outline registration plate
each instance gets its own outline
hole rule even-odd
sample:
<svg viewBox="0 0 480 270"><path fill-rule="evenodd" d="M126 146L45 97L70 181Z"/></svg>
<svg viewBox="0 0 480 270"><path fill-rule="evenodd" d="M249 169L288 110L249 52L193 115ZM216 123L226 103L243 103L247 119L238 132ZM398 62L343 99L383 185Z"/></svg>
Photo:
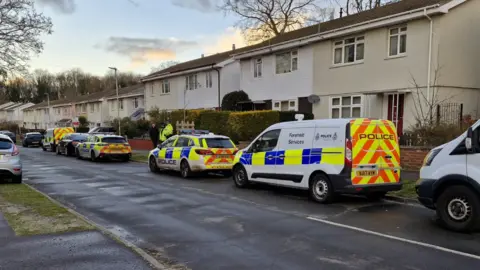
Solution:
<svg viewBox="0 0 480 270"><path fill-rule="evenodd" d="M232 158L232 155L220 154L221 155L216 155L217 158Z"/></svg>
<svg viewBox="0 0 480 270"><path fill-rule="evenodd" d="M32 144L39 144L39 142L32 142Z"/></svg>
<svg viewBox="0 0 480 270"><path fill-rule="evenodd" d="M367 177L368 176L375 176L377 175L377 171L375 170L365 170L363 171L357 171L357 176Z"/></svg>
<svg viewBox="0 0 480 270"><path fill-rule="evenodd" d="M215 165L211 166L211 169L222 169L231 168L231 165Z"/></svg>

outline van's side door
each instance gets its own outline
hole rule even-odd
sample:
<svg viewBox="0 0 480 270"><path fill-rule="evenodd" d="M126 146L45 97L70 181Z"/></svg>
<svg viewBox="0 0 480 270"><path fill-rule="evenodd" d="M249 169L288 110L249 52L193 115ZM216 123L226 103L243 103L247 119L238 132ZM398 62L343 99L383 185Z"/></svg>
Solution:
<svg viewBox="0 0 480 270"><path fill-rule="evenodd" d="M246 152L246 156L251 155L250 162L246 167L249 178L253 181L265 182L268 183L276 183L277 176L275 174L277 146L281 130L279 129L268 131L261 135L258 139L253 142L251 146Z"/></svg>

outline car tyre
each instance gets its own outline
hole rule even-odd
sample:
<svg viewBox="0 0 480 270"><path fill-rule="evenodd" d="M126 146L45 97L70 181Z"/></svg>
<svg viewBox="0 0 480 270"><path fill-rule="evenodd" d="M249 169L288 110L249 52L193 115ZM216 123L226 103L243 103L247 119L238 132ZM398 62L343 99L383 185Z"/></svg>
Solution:
<svg viewBox="0 0 480 270"><path fill-rule="evenodd" d="M16 175L12 177L12 183L17 184L21 184L22 182L22 174L18 175Z"/></svg>
<svg viewBox="0 0 480 270"><path fill-rule="evenodd" d="M437 200L437 207L436 209L441 225L453 231L468 233L480 229L480 196L467 186L456 185L447 187L439 196Z"/></svg>
<svg viewBox="0 0 480 270"><path fill-rule="evenodd" d="M67 146L66 151L66 156L71 156L72 154L72 150L70 146Z"/></svg>
<svg viewBox="0 0 480 270"><path fill-rule="evenodd" d="M95 155L95 153L96 152L92 151L90 153L90 160L93 162L95 162L97 159Z"/></svg>
<svg viewBox="0 0 480 270"><path fill-rule="evenodd" d="M180 172L182 177L184 178L188 178L192 176L192 172L187 160L182 160L180 166Z"/></svg>
<svg viewBox="0 0 480 270"><path fill-rule="evenodd" d="M82 155L81 157L80 152L77 148L75 151L76 158L78 159L82 159Z"/></svg>
<svg viewBox="0 0 480 270"><path fill-rule="evenodd" d="M56 153L57 155L61 155L60 148L58 147L56 147Z"/></svg>
<svg viewBox="0 0 480 270"><path fill-rule="evenodd" d="M154 156L151 156L149 159L149 168L151 172L155 173L159 172L159 169Z"/></svg>
<svg viewBox="0 0 480 270"><path fill-rule="evenodd" d="M387 193L388 192L371 192L366 194L367 199L371 201L378 201L384 199Z"/></svg>
<svg viewBox="0 0 480 270"><path fill-rule="evenodd" d="M250 184L250 182L248 178L248 175L244 167L240 165L239 165L233 168L233 180L236 187L241 188L245 188L249 186Z"/></svg>
<svg viewBox="0 0 480 270"><path fill-rule="evenodd" d="M321 173L316 173L312 178L310 182L309 188L310 198L316 202L325 204L333 202L335 196L333 188L329 178L325 174Z"/></svg>
<svg viewBox="0 0 480 270"><path fill-rule="evenodd" d="M46 149L42 144L42 150L45 151L46 151Z"/></svg>

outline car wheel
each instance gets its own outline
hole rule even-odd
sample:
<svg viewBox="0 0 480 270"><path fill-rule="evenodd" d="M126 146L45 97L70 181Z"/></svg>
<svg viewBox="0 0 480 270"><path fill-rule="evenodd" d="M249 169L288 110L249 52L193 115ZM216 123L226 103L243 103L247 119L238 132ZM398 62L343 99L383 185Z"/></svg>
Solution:
<svg viewBox="0 0 480 270"><path fill-rule="evenodd" d="M233 180L236 187L241 188L245 188L249 186L250 185L250 181L248 179L248 175L244 167L240 165L233 168Z"/></svg>
<svg viewBox="0 0 480 270"><path fill-rule="evenodd" d="M21 184L22 182L22 174L18 175L16 175L12 177L12 183L17 184Z"/></svg>
<svg viewBox="0 0 480 270"><path fill-rule="evenodd" d="M42 150L45 151L46 151L46 149L42 144Z"/></svg>
<svg viewBox="0 0 480 270"><path fill-rule="evenodd" d="M57 155L61 155L60 147L56 147L56 153Z"/></svg>
<svg viewBox="0 0 480 270"><path fill-rule="evenodd" d="M437 202L437 214L442 225L451 230L459 232L470 232L480 228L480 198L471 188L464 186L448 186L439 196Z"/></svg>
<svg viewBox="0 0 480 270"><path fill-rule="evenodd" d="M310 182L309 190L310 196L310 198L317 202L322 203L331 203L334 199L334 191L330 181L328 177L324 174L320 173L321 174L315 174Z"/></svg>
<svg viewBox="0 0 480 270"><path fill-rule="evenodd" d="M377 201L383 199L386 195L387 192L373 192L366 194L367 199L371 201Z"/></svg>
<svg viewBox="0 0 480 270"><path fill-rule="evenodd" d="M93 151L90 152L90 157L91 161L95 162L97 159L95 155L95 152Z"/></svg>
<svg viewBox="0 0 480 270"><path fill-rule="evenodd" d="M66 152L66 156L71 156L72 155L72 151L70 146L69 148L67 145Z"/></svg>
<svg viewBox="0 0 480 270"><path fill-rule="evenodd" d="M180 169L181 175L183 178L187 178L191 177L192 173L190 166L189 167L188 161L184 160L183 159L180 165Z"/></svg>
<svg viewBox="0 0 480 270"><path fill-rule="evenodd" d="M75 151L75 156L76 154L77 159L82 159L82 155L81 157L80 152L77 148Z"/></svg>
<svg viewBox="0 0 480 270"><path fill-rule="evenodd" d="M156 162L155 157L154 158L153 156L149 158L149 167L150 171L154 173L159 172L159 169Z"/></svg>

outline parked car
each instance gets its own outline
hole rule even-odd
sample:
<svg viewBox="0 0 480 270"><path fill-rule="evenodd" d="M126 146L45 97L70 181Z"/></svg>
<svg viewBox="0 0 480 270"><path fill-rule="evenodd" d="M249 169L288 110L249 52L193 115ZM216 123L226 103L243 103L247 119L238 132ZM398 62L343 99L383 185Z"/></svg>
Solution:
<svg viewBox="0 0 480 270"><path fill-rule="evenodd" d="M90 158L91 161L96 161L99 159L119 159L123 161L128 162L130 159L132 151L130 146L125 138L121 136L116 135L104 134L89 134L85 142L79 143L76 145L75 154L78 159L86 158Z"/></svg>
<svg viewBox="0 0 480 270"><path fill-rule="evenodd" d="M113 127L97 127L90 129L88 133L92 134L94 133L99 134L103 133L104 134L114 134L116 133L116 129Z"/></svg>
<svg viewBox="0 0 480 270"><path fill-rule="evenodd" d="M73 156L75 153L75 148L78 143L82 143L86 141L88 134L84 133L72 133L64 136L59 142L56 148L56 152L58 155L63 154L67 156Z"/></svg>
<svg viewBox="0 0 480 270"><path fill-rule="evenodd" d="M0 131L0 134L3 134L9 137L13 142L14 143L16 144L16 134L12 132L8 131Z"/></svg>
<svg viewBox="0 0 480 270"><path fill-rule="evenodd" d="M22 183L22 166L20 158L19 151L17 147L8 135L0 134L0 176L2 180L7 179L11 179L13 183Z"/></svg>
<svg viewBox="0 0 480 270"><path fill-rule="evenodd" d="M22 145L23 147L36 146L41 146L41 141L42 143L43 136L41 133L37 132L32 132L30 133L26 133L24 137L23 136Z"/></svg>

